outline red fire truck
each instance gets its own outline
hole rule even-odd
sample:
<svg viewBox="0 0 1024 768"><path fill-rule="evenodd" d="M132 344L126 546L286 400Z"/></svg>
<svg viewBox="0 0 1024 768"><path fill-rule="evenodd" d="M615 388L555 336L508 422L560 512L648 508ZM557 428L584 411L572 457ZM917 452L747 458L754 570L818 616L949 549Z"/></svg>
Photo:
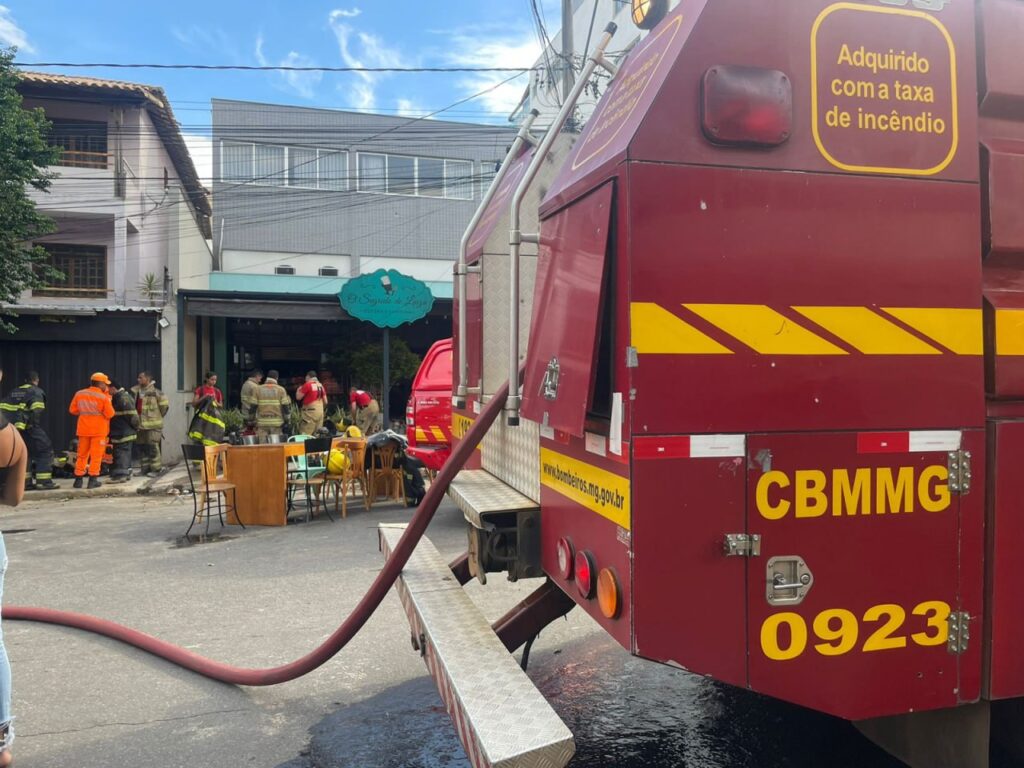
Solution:
<svg viewBox="0 0 1024 768"><path fill-rule="evenodd" d="M414 633L474 765L564 765L573 753L572 737L508 654L576 604L632 654L848 719L896 755L918 766L986 766L990 733L1012 739L1024 686L1024 612L1015 596L1024 583L1024 558L1012 553L1024 531L1024 339L1024 3L1019 0L785 0L683 0L659 19L659 2L635 0L634 17L649 30L616 69L604 55L614 30L607 30L550 130L540 140L526 123L464 239L457 273L453 431L457 441L497 397L504 411L448 491L469 522L469 555L452 567L460 579L547 577L544 586L491 630L426 542L421 543L398 584ZM580 136L561 130L594 70L606 72L611 82ZM384 528L384 549L392 547L398 532Z"/></svg>

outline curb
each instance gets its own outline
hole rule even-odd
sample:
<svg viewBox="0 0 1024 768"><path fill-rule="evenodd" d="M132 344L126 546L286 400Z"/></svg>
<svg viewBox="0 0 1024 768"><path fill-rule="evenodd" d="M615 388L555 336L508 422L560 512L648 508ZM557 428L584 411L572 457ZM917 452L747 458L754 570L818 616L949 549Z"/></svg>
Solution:
<svg viewBox="0 0 1024 768"><path fill-rule="evenodd" d="M72 478L54 478L62 484L60 488L52 490L38 490L26 491L24 502L41 501L70 500L78 498L93 498L116 497L139 495L147 495L151 493L155 484L168 479L175 471L175 467L170 467L155 477L136 476L124 483L110 483L108 478L100 481L104 483L100 488L92 489L75 489L71 487ZM168 485L168 491L180 484L175 482Z"/></svg>

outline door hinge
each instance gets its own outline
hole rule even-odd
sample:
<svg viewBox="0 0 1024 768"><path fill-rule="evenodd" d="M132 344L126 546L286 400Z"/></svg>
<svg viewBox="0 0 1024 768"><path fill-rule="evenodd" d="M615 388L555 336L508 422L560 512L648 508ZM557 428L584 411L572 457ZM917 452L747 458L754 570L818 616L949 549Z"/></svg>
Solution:
<svg viewBox="0 0 1024 768"><path fill-rule="evenodd" d="M960 655L964 653L968 650L970 637L970 615L966 612L952 612L948 619L948 630L947 649L949 653L956 655Z"/></svg>
<svg viewBox="0 0 1024 768"><path fill-rule="evenodd" d="M947 465L948 471L948 485L951 492L965 495L970 491L972 475L971 470L971 452L962 450L949 452Z"/></svg>
<svg viewBox="0 0 1024 768"><path fill-rule="evenodd" d="M726 534L725 536L723 549L726 556L734 556L747 557L760 556L761 552L761 536L757 534Z"/></svg>

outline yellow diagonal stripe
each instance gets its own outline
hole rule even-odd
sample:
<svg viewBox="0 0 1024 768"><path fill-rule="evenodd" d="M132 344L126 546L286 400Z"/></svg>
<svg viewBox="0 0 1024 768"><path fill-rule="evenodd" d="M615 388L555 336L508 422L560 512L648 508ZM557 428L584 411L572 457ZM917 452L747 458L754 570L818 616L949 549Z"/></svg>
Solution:
<svg viewBox="0 0 1024 768"><path fill-rule="evenodd" d="M933 355L941 352L866 307L823 306L819 307L796 306L792 308L863 353L874 355Z"/></svg>
<svg viewBox="0 0 1024 768"><path fill-rule="evenodd" d="M439 427L433 426L429 429L431 429L431 433L435 439L439 442L445 442L446 438L444 433Z"/></svg>
<svg viewBox="0 0 1024 768"><path fill-rule="evenodd" d="M740 304L683 304L686 308L728 333L760 354L798 355L846 355L845 351L801 326L768 306Z"/></svg>
<svg viewBox="0 0 1024 768"><path fill-rule="evenodd" d="M884 311L955 353L961 355L982 355L984 349L982 323L982 313L980 309L934 308L899 308L883 307Z"/></svg>
<svg viewBox="0 0 1024 768"><path fill-rule="evenodd" d="M425 431L421 428L417 427L416 430L416 436L417 442L427 442L427 435Z"/></svg>
<svg viewBox="0 0 1024 768"><path fill-rule="evenodd" d="M657 304L645 302L631 303L631 324L632 344L639 354L732 354L732 351Z"/></svg>
<svg viewBox="0 0 1024 768"><path fill-rule="evenodd" d="M996 354L1009 356L1024 355L1024 310L1001 310L996 311L995 318Z"/></svg>

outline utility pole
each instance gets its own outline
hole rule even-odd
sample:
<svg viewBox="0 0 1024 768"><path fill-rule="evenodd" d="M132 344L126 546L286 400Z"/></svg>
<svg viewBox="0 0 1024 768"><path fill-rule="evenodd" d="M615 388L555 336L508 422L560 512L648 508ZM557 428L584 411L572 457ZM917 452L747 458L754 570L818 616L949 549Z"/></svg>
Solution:
<svg viewBox="0 0 1024 768"><path fill-rule="evenodd" d="M562 97L563 103L568 97L574 85L575 75L573 64L573 39L572 8L572 0L562 0L561 52L562 56Z"/></svg>

